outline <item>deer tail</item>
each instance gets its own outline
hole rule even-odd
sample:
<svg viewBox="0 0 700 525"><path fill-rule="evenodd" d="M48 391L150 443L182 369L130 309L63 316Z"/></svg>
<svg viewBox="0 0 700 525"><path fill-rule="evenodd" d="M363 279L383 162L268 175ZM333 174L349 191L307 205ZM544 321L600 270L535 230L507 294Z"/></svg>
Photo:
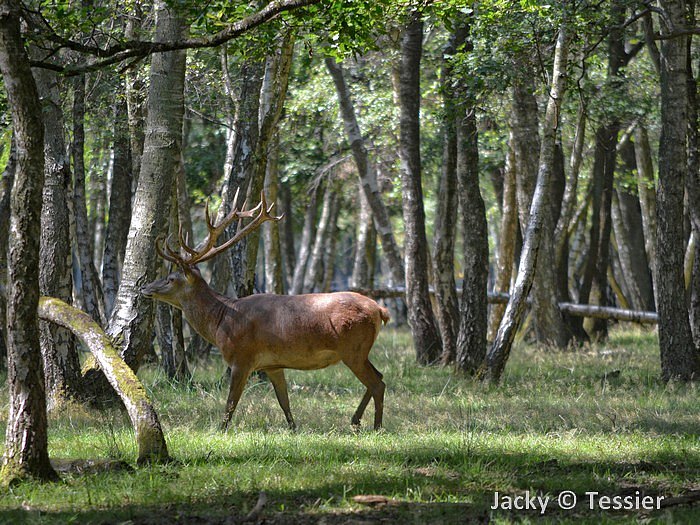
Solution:
<svg viewBox="0 0 700 525"><path fill-rule="evenodd" d="M390 319L390 315L388 309L380 306L380 314L382 322L386 325L389 321Z"/></svg>

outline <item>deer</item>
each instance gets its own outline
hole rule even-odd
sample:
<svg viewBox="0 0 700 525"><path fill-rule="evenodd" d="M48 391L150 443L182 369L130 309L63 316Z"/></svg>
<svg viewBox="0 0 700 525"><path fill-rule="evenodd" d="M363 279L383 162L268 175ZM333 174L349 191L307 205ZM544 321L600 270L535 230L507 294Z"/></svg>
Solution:
<svg viewBox="0 0 700 525"><path fill-rule="evenodd" d="M170 248L170 238L157 237L155 244L157 255L176 266L177 270L144 286L141 291L145 297L165 302L180 310L192 328L207 341L220 349L223 358L230 368L230 384L222 428L226 432L249 377L253 372L262 371L268 376L291 431L297 429L290 408L285 369L310 370L321 369L341 362L348 367L367 389L351 419L352 426L358 429L369 400L374 399L374 430L381 430L385 387L383 376L369 360L369 354L381 327L390 320L389 311L366 296L350 291L296 295L256 294L237 299L220 294L208 285L197 266L230 248L266 222L282 220L282 216L272 216L273 204L268 207L264 193L256 207L246 210L237 208L238 190L230 212L215 226L210 216L208 201L205 208L206 238L195 248L190 246L179 228L179 249ZM219 236L237 219L239 227L231 238L217 246Z"/></svg>

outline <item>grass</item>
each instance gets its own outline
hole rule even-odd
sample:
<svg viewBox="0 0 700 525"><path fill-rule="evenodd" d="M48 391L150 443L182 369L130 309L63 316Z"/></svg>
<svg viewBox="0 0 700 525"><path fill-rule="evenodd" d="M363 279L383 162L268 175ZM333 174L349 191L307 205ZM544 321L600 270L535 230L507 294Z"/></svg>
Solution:
<svg viewBox="0 0 700 525"><path fill-rule="evenodd" d="M700 522L699 506L676 505L657 511L591 511L584 503L586 491L610 495L661 495L672 498L700 488L700 441L698 435L697 386L660 383L656 334L635 329L613 332L608 343L562 352L522 345L515 348L502 385L488 388L443 369L416 366L408 332L385 328L373 349L373 362L384 374L387 387L383 432L352 432L349 421L364 389L342 365L317 372L288 372L292 409L300 431L289 432L268 382L250 381L228 434L218 432L227 390L222 364L216 359L195 368L193 380L186 384L171 383L154 367L140 373L158 409L175 464L104 472L64 472L63 482L54 484L24 483L0 495L0 523L239 523L264 492L269 500L261 516L270 523L325 523L396 522L415 523L524 522L528 521L610 523L636 521L670 523ZM114 458L133 463L136 453L127 419L118 411L95 412L76 406L50 418L50 455L64 460ZM530 491L555 498L562 490L572 490L580 499L575 509L565 510L549 505L547 512L490 510L495 494L514 496ZM376 506L359 505L352 498L359 495L384 495L388 501ZM372 406L365 415L365 429L371 425ZM7 392L0 399L6 415Z"/></svg>

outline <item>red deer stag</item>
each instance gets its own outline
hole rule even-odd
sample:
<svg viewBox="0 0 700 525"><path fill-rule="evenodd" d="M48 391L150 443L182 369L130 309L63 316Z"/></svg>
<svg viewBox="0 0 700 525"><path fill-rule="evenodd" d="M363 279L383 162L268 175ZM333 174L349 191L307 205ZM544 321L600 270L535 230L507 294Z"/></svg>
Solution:
<svg viewBox="0 0 700 525"><path fill-rule="evenodd" d="M375 407L374 429L381 429L385 386L381 374L370 362L368 356L382 324L389 321L388 311L369 298L352 292L319 293L293 296L258 294L235 300L219 294L207 285L196 265L214 257L242 239L266 221L276 221L282 218L270 215L274 204L268 207L262 194L261 201L255 208L244 211L237 209L235 197L232 211L215 227L210 219L208 204L205 212L208 234L205 240L196 248L189 247L180 230L179 240L181 251L172 250L167 241L160 238L156 241L156 250L159 256L177 265L181 269L142 288L144 296L166 302L181 310L189 323L202 337L220 349L224 359L231 369L231 382L222 429L227 429L248 378L253 371L263 370L269 378L290 428L296 428L290 409L287 386L284 374L286 368L306 370L320 369L342 361L357 377L367 389L350 422L358 426L368 402L373 398ZM233 220L238 220L238 231L232 238L216 247L216 240ZM247 225L242 225L243 219L252 219Z"/></svg>

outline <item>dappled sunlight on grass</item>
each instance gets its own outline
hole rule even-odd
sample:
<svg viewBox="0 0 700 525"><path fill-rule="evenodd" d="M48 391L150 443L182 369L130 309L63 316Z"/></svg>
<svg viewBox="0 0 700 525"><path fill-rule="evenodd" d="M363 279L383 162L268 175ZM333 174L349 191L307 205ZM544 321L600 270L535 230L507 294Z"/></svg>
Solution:
<svg viewBox="0 0 700 525"><path fill-rule="evenodd" d="M228 434L218 431L228 387L222 362L197 363L191 382L170 382L156 367L140 371L161 417L170 450L177 464L98 474L67 474L64 483L51 485L24 484L0 496L0 519L18 516L12 510L23 506L35 523L73 514L87 521L133 520L160 507L166 522L176 514L204 516L206 522L222 522L230 515L245 516L262 490L269 496L272 521L320 518L342 522L348 515L374 519L405 520L407 514L421 520L453 522L489 516L504 523L519 516L488 510L494 491L516 494L529 489L551 494L566 489L581 493L592 490L613 494L636 487L647 492L674 496L696 488L700 462L697 419L697 386L659 383L655 334L646 331L614 332L606 345L590 345L562 352L522 345L515 348L502 385L487 387L444 368L417 367L407 331L383 330L371 357L387 383L384 431L371 432L372 403L368 408L362 431L354 432L349 421L365 389L343 365L313 372L289 371L290 400L299 431L289 431L269 383L254 376L248 384ZM136 452L128 420L116 409L98 412L75 406L51 417L50 454L58 458L116 458L133 462ZM351 498L359 494L381 494L397 502L382 510L360 508ZM577 509L576 513L592 521L622 519L626 516ZM674 519L685 522L695 509L679 507L673 510ZM567 518L567 514L553 514L552 519Z"/></svg>

